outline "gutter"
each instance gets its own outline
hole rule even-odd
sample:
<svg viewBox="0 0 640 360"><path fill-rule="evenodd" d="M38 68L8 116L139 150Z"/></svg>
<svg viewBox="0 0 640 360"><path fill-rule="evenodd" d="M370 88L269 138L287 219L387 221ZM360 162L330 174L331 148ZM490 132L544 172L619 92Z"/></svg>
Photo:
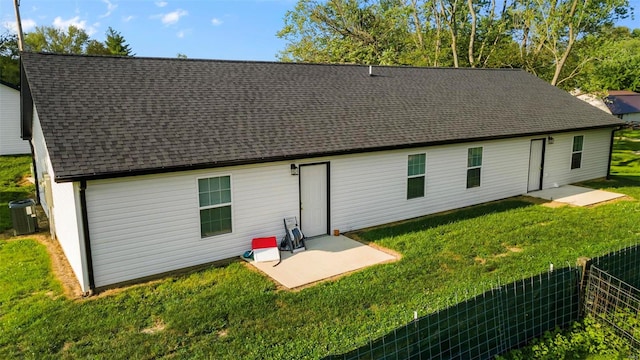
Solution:
<svg viewBox="0 0 640 360"><path fill-rule="evenodd" d="M80 180L80 189L79 193L80 197L80 203L83 229L83 233L85 253L86 263L87 265L88 289L85 295L89 296L93 294L95 289L95 283L93 267L91 247L90 240L90 234L88 220L87 206L86 195L86 191L87 185L86 180Z"/></svg>
<svg viewBox="0 0 640 360"><path fill-rule="evenodd" d="M309 158L316 158L394 150L443 145L485 141L517 138L542 135L546 135L550 133L561 133L608 128L621 125L620 123L595 126L589 127L526 133L514 135L502 135L432 141L421 142L408 144L390 145L365 148L356 148L341 150L303 153L255 158L249 158L238 160L228 160L200 163L141 169L115 171L111 172L80 174L73 174L54 177L56 182L65 182L95 180L108 179L144 175L159 174L183 171L210 169L224 167L257 164L284 161L292 161Z"/></svg>

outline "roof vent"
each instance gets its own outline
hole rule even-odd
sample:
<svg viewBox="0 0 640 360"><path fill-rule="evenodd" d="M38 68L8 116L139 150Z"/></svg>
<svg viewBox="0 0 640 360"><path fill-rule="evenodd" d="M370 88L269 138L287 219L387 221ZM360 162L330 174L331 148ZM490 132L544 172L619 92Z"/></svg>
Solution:
<svg viewBox="0 0 640 360"><path fill-rule="evenodd" d="M369 65L369 76L373 76L372 67L372 65Z"/></svg>

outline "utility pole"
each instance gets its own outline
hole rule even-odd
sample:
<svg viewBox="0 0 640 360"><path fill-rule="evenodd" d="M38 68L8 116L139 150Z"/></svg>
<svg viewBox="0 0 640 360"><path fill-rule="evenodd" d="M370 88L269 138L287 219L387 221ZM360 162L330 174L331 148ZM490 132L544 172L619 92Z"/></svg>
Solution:
<svg viewBox="0 0 640 360"><path fill-rule="evenodd" d="M18 42L18 48L21 53L24 49L23 44L23 35L21 21L20 14L19 10L20 0L14 0L14 5L16 17L17 30Z"/></svg>

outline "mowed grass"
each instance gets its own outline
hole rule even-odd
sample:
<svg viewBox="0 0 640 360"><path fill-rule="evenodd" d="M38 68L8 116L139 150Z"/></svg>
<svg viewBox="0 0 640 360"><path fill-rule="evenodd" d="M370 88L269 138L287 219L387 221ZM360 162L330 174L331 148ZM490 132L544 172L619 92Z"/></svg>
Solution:
<svg viewBox="0 0 640 360"><path fill-rule="evenodd" d="M70 300L64 297L59 283L52 275L45 247L34 240L13 240L0 244L0 358L76 358L141 359L164 358L267 359L317 359L329 354L344 353L411 321L415 310L422 316L488 290L493 284L503 284L546 271L551 263L557 268L574 264L579 256L597 256L636 243L640 237L640 184L632 175L605 181L589 182L589 186L611 189L629 195L633 200L615 202L591 208L548 208L517 198L426 217L408 222L357 233L357 237L403 254L401 261L376 266L296 292L278 290L270 280L240 262L187 275L172 277L83 300Z"/></svg>
<svg viewBox="0 0 640 360"><path fill-rule="evenodd" d="M640 176L640 130L622 130L617 133L614 142L614 150L612 154L611 174L616 175L631 176Z"/></svg>
<svg viewBox="0 0 640 360"><path fill-rule="evenodd" d="M30 174L31 156L0 156L0 232L4 232L8 229L12 228L12 221L8 204L11 201L33 197L35 187L32 183L23 187L17 184L25 176Z"/></svg>

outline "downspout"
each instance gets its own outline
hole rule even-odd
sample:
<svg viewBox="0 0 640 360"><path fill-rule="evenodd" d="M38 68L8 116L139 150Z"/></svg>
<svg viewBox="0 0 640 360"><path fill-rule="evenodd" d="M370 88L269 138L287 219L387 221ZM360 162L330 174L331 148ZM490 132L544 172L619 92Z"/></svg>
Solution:
<svg viewBox="0 0 640 360"><path fill-rule="evenodd" d="M27 141L29 142L31 152L32 160L32 168L34 183L35 187L36 201L37 204L41 204L41 199L39 189L39 183L37 173L37 166L35 158L35 152L33 144L31 140Z"/></svg>
<svg viewBox="0 0 640 360"><path fill-rule="evenodd" d="M611 131L610 147L609 152L608 163L606 179L610 181L610 175L612 159L613 148L614 144L615 132L621 128L619 127Z"/></svg>
<svg viewBox="0 0 640 360"><path fill-rule="evenodd" d="M83 233L85 252L85 256L87 264L87 274L89 285L88 292L87 290L88 295L92 295L95 289L95 282L93 268L92 255L90 241L90 233L89 229L87 208L86 195L86 191L87 185L86 180L80 180L80 187L79 191L81 212L83 229Z"/></svg>

